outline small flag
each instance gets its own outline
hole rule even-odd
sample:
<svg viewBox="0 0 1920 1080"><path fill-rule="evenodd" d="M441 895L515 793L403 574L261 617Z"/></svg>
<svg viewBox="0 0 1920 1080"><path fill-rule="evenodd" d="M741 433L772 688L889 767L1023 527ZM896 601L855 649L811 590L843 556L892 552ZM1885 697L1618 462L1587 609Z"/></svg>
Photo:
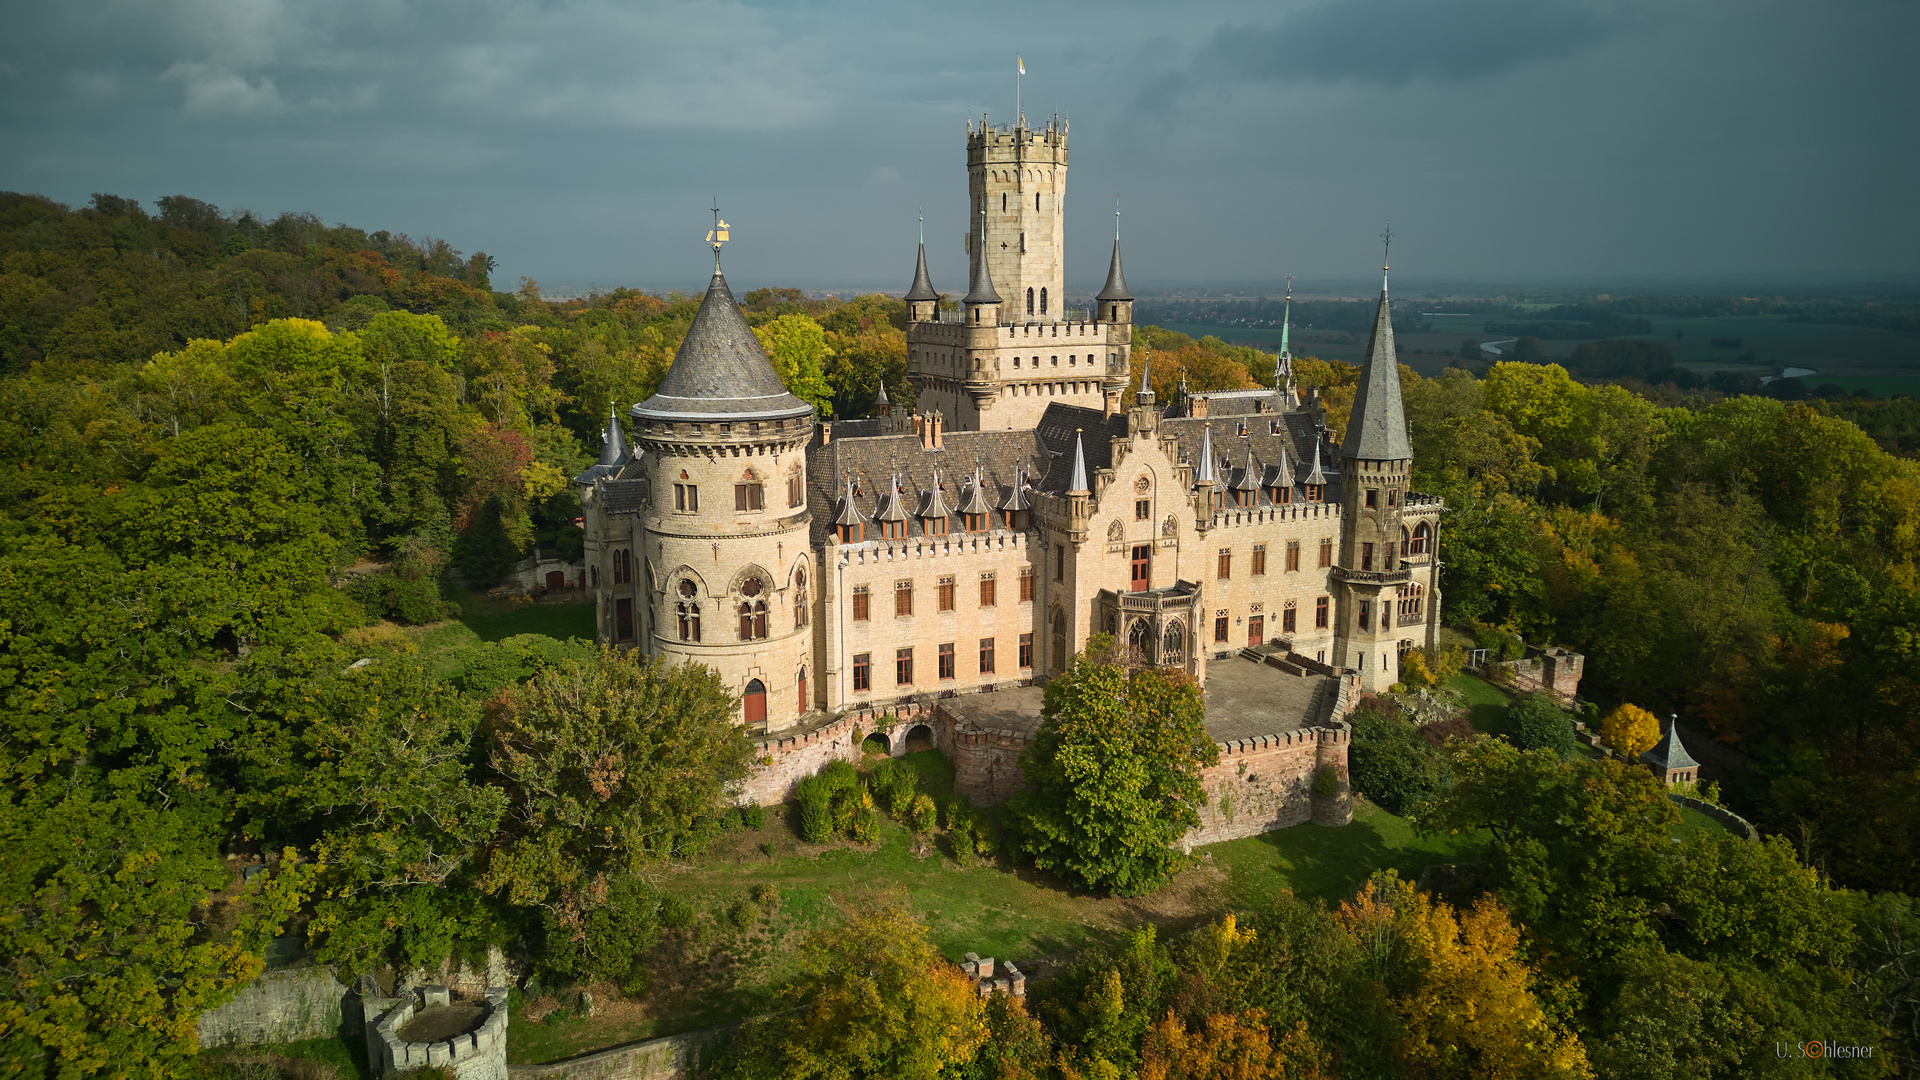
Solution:
<svg viewBox="0 0 1920 1080"><path fill-rule="evenodd" d="M1019 74L1023 75L1025 74L1024 63L1018 53L1016 56L1016 65Z"/></svg>

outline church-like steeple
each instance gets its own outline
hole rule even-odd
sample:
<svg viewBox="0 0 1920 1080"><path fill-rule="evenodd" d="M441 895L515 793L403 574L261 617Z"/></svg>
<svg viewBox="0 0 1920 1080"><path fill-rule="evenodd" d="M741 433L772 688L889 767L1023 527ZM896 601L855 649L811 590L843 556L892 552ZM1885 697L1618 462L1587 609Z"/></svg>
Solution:
<svg viewBox="0 0 1920 1080"><path fill-rule="evenodd" d="M1194 479L1195 484L1217 484L1217 478L1211 434L1211 424L1203 426L1203 439Z"/></svg>
<svg viewBox="0 0 1920 1080"><path fill-rule="evenodd" d="M1074 450L1074 460L1067 490L1071 493L1079 493L1090 492L1089 478L1084 455L1083 440L1079 429L1077 429Z"/></svg>
<svg viewBox="0 0 1920 1080"><path fill-rule="evenodd" d="M1119 211L1116 203L1116 221L1115 238L1111 256L1109 272L1102 290L1097 294L1095 299L1102 302L1125 302L1133 299L1124 280L1119 233Z"/></svg>
<svg viewBox="0 0 1920 1080"><path fill-rule="evenodd" d="M1141 406L1151 407L1155 404L1156 396L1152 388L1150 376L1150 346L1143 340L1141 344L1142 362L1142 372L1140 386L1136 394L1136 403Z"/></svg>
<svg viewBox="0 0 1920 1080"><path fill-rule="evenodd" d="M1407 432L1391 319L1386 275L1387 267L1383 264L1383 282L1373 330L1352 408L1341 455L1345 458L1382 461L1411 459L1412 453Z"/></svg>
<svg viewBox="0 0 1920 1080"><path fill-rule="evenodd" d="M1291 291L1291 275L1288 275L1288 281L1280 347L1276 360L1274 379L1274 389L1282 395L1284 404L1288 406L1298 405L1289 343Z"/></svg>

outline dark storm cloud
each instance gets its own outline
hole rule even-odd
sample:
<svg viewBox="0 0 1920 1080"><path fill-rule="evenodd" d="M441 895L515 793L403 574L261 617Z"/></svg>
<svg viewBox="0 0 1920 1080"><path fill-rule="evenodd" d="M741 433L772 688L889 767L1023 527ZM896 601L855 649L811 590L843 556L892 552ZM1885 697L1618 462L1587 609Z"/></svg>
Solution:
<svg viewBox="0 0 1920 1080"><path fill-rule="evenodd" d="M1012 114L1012 53L1027 57L1026 114L1071 113L1074 159L1067 204L1070 286L1099 285L1114 191L1127 194L1128 264L1143 284L1359 274L1384 218L1404 232L1409 272L1510 281L1536 274L1911 267L1917 209L1902 188L1920 164L1908 130L1920 86L1905 50L1920 33L1917 5L1773 0L1304 0L1200 0L1184 4L902 6L823 0L803 4L678 0L75 0L11 7L0 42L0 189L40 192L74 204L101 190L146 200L175 192L263 212L310 210L329 220L441 236L499 258L502 284L523 273L550 282L698 285L702 212L716 192L739 228L731 265L746 281L903 288L920 204L937 285L960 286L966 220L962 118Z"/></svg>

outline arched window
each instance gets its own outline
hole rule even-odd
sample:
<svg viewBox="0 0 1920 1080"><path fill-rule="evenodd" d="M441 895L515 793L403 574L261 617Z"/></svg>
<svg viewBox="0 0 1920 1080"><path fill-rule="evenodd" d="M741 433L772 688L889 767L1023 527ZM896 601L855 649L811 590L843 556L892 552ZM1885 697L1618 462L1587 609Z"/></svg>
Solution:
<svg viewBox="0 0 1920 1080"><path fill-rule="evenodd" d="M684 641L692 641L697 642L701 640L700 619L700 610L697 604L683 602L676 605L679 638Z"/></svg>
<svg viewBox="0 0 1920 1080"><path fill-rule="evenodd" d="M796 687L797 695L797 713L804 714L810 710L810 699L808 691L808 675L806 666L802 664L798 671Z"/></svg>
<svg viewBox="0 0 1920 1080"><path fill-rule="evenodd" d="M1037 213L1041 208L1040 203L1041 196L1040 193L1036 191L1035 196L1035 209Z"/></svg>
<svg viewBox="0 0 1920 1080"><path fill-rule="evenodd" d="M1067 662L1067 650L1066 623L1064 613L1056 612L1053 618L1053 632L1052 636L1053 656L1053 667L1057 670L1064 670Z"/></svg>
<svg viewBox="0 0 1920 1080"><path fill-rule="evenodd" d="M1026 313L1032 315L1035 311L1035 296L1033 288L1029 287L1026 291Z"/></svg>
<svg viewBox="0 0 1920 1080"><path fill-rule="evenodd" d="M1163 638L1163 664L1167 666L1184 666L1184 635L1181 625L1176 622L1168 625Z"/></svg>
<svg viewBox="0 0 1920 1080"><path fill-rule="evenodd" d="M742 603L739 607L740 640L761 640L767 637L767 624L766 605L764 601Z"/></svg>
<svg viewBox="0 0 1920 1080"><path fill-rule="evenodd" d="M1039 296L1039 310L1040 314L1046 314L1048 310L1048 302L1047 289L1043 287L1040 291Z"/></svg>
<svg viewBox="0 0 1920 1080"><path fill-rule="evenodd" d="M1003 213L1007 208L1007 197L1006 193L1003 193L1002 202L1002 207Z"/></svg>
<svg viewBox="0 0 1920 1080"><path fill-rule="evenodd" d="M1153 663L1154 636L1152 627L1146 618L1134 619L1129 628L1128 643L1129 658L1135 663L1149 665Z"/></svg>
<svg viewBox="0 0 1920 1080"><path fill-rule="evenodd" d="M1414 529L1408 551L1412 554L1427 554L1429 550L1432 534L1428 523L1422 521Z"/></svg>
<svg viewBox="0 0 1920 1080"><path fill-rule="evenodd" d="M802 628L808 625L810 616L810 598L807 586L807 576L803 566L797 571L795 581L795 628Z"/></svg>

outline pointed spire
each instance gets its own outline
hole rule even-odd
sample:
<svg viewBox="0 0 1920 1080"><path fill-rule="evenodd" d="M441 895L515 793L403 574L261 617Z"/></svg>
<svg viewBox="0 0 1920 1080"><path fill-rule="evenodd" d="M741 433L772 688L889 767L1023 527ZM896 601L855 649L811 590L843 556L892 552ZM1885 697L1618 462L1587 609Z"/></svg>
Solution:
<svg viewBox="0 0 1920 1080"><path fill-rule="evenodd" d="M864 523L865 518L858 508L852 479L848 477L844 483L844 493L834 518L834 525L839 526L856 526Z"/></svg>
<svg viewBox="0 0 1920 1080"><path fill-rule="evenodd" d="M902 500L898 472L892 475L887 491L879 498L874 520L885 521L905 521L908 516Z"/></svg>
<svg viewBox="0 0 1920 1080"><path fill-rule="evenodd" d="M1386 279L1386 268L1383 264L1383 283L1374 326L1352 407L1345 440L1341 453L1343 457L1366 460L1403 460L1412 458L1403 406Z"/></svg>
<svg viewBox="0 0 1920 1080"><path fill-rule="evenodd" d="M1291 488L1295 482L1293 471L1287 454L1286 443L1283 439L1280 444L1280 454L1278 467L1271 486L1278 488Z"/></svg>
<svg viewBox="0 0 1920 1080"><path fill-rule="evenodd" d="M1026 496L1027 487L1024 466L1016 466L1013 482L1007 496L997 508L1005 512L1024 511L1031 508Z"/></svg>
<svg viewBox="0 0 1920 1080"><path fill-rule="evenodd" d="M986 241L986 205L983 199L980 212L981 220L976 264L969 292L963 301L969 304L997 304L1003 302L991 279Z"/></svg>
<svg viewBox="0 0 1920 1080"><path fill-rule="evenodd" d="M1203 438L1198 465L1195 475L1195 484L1217 484L1217 477L1211 433L1211 424L1203 426Z"/></svg>
<svg viewBox="0 0 1920 1080"><path fill-rule="evenodd" d="M605 466L616 466L622 463L628 454L624 434L619 423L617 409L610 400L609 407L609 422L603 437L603 445L598 464Z"/></svg>
<svg viewBox="0 0 1920 1080"><path fill-rule="evenodd" d="M1258 486L1258 474L1256 470L1253 455L1252 439L1248 440L1245 466L1229 485L1230 489L1238 491L1244 490L1249 491L1256 490Z"/></svg>
<svg viewBox="0 0 1920 1080"><path fill-rule="evenodd" d="M1120 247L1118 198L1116 195L1116 224L1115 237L1108 275L1103 289L1094 298L1099 301L1130 301L1132 298L1124 280Z"/></svg>
<svg viewBox="0 0 1920 1080"><path fill-rule="evenodd" d="M988 514L992 506L985 495L980 467L976 464L965 500L959 513L971 516Z"/></svg>
<svg viewBox="0 0 1920 1080"><path fill-rule="evenodd" d="M1142 373L1140 387L1136 395L1136 403L1140 405L1151 406L1155 403L1155 394L1152 388L1150 376L1150 346L1144 339L1141 343L1142 361Z"/></svg>
<svg viewBox="0 0 1920 1080"><path fill-rule="evenodd" d="M903 299L907 301L919 301L938 300L939 295L930 282L924 250L924 214L921 218L921 235L917 257L916 267L912 283Z"/></svg>
<svg viewBox="0 0 1920 1080"><path fill-rule="evenodd" d="M881 417L890 417L891 406L884 379L880 382L875 402L875 413Z"/></svg>
<svg viewBox="0 0 1920 1080"><path fill-rule="evenodd" d="M1301 482L1306 485L1317 486L1325 485L1327 481L1322 467L1321 454L1321 439L1316 432L1314 443L1314 452L1311 469L1307 475Z"/></svg>
<svg viewBox="0 0 1920 1080"><path fill-rule="evenodd" d="M1086 467L1081 429L1076 429L1076 439L1074 451L1074 461L1068 487L1068 493L1083 492L1090 492L1087 467Z"/></svg>
<svg viewBox="0 0 1920 1080"><path fill-rule="evenodd" d="M953 513L946 501L939 470L933 472L931 488L921 494L920 507L916 516L924 519L949 517Z"/></svg>
<svg viewBox="0 0 1920 1080"><path fill-rule="evenodd" d="M1287 275L1287 285L1286 302L1283 315L1283 326L1279 352L1276 357L1275 378L1275 389L1287 395L1293 390L1294 380L1289 342L1291 290L1291 275Z"/></svg>

